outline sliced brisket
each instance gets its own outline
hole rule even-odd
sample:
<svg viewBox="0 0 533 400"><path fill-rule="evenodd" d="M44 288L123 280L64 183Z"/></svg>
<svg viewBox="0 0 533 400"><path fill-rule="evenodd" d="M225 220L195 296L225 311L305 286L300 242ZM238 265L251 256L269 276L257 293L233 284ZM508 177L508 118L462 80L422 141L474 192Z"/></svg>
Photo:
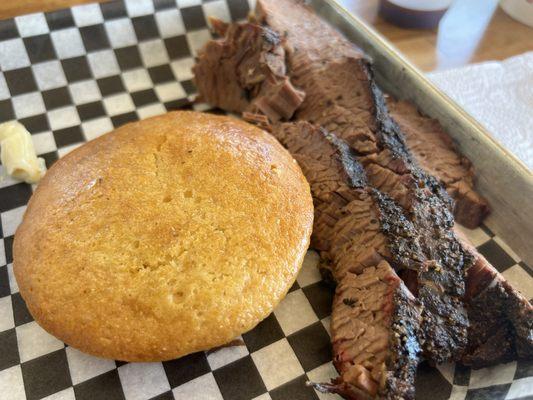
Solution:
<svg viewBox="0 0 533 400"><path fill-rule="evenodd" d="M200 93L205 100L228 111L243 112L243 117L269 129L289 150L298 162L310 184L315 204L315 222L311 245L320 251L338 285L332 316L335 363L341 375L335 382L321 387L354 399L380 397L389 398L412 398L414 374L421 346L425 357L435 362L460 359L468 365L479 366L518 357L531 357L532 328L531 305L509 286L498 273L482 264L477 254L463 246L454 233L453 210L464 223L472 224L486 213L485 203L472 189L472 172L468 163L459 157L449 142L425 119L399 118L399 124L390 115L383 95L373 80L371 66L362 53L299 0L257 0L257 21L264 24L217 25L224 38L210 42L202 52L194 72ZM438 162L432 163L422 154L430 154L418 133L430 131L432 151L439 151ZM495 310L481 314L490 302L497 303ZM445 183L458 202L456 206L441 183ZM472 323L468 329L467 307ZM299 122L278 123L291 118ZM404 114L393 104L394 113ZM496 350L497 341L505 344ZM475 258L475 266L466 273ZM407 145L412 144L414 156Z"/></svg>
<svg viewBox="0 0 533 400"><path fill-rule="evenodd" d="M420 241L421 255L426 262L417 266L415 281L418 295L424 306L425 320L425 356L436 362L448 360L460 353L466 343L466 312L461 302L464 291L464 255L452 232L453 220L449 211L452 202L437 182L425 174L414 164L398 126L390 119L381 93L372 80L370 67L357 50L336 32L312 14L303 19L294 14L287 20L293 10L308 11L302 4L290 1L259 0L258 6L267 22L282 19L284 24L293 21L284 34L290 77L307 92L297 116L335 128L334 132L347 141L363 163L370 183L402 205L413 225L414 238ZM320 154L321 145L312 150L309 166L310 175L306 174L311 184L316 206L315 231L328 233L314 236L313 245L318 249L340 249L329 253L337 270L334 275L347 271L360 272L368 265L374 265L387 253L384 238L374 233L380 229L374 214L377 209L369 197L370 192L363 190L356 194L345 184L338 187L331 168L331 152L322 152L322 159L316 160L315 154ZM325 40L339 44L340 51L319 50ZM265 5L279 7L283 2L285 11L274 15L269 14ZM286 144L306 173L305 162L295 149ZM228 40L235 48L234 53L244 53L237 47L247 41ZM321 26L325 34L317 35L310 32ZM346 214L350 215L349 219L336 223ZM230 27L226 33L226 38L231 38ZM306 76L314 76L315 80L307 80ZM360 221L355 220L352 215L359 215ZM279 29L280 24L276 23L272 28ZM343 116L336 114L341 109Z"/></svg>
<svg viewBox="0 0 533 400"><path fill-rule="evenodd" d="M332 321L331 327L334 358L334 363L340 375L327 389L341 394L347 398L356 400L379 397L385 399L414 399L414 380L419 359L420 347L416 336L419 329L420 310L418 303L386 261L382 261L376 267L368 267L359 275L348 273L338 284L333 304Z"/></svg>
<svg viewBox="0 0 533 400"><path fill-rule="evenodd" d="M368 266L373 266L383 259L390 257L387 247L387 240L381 231L379 220L379 211L367 186L362 168L347 145L317 126L303 121L295 123L285 123L274 126L271 133L287 148L298 162L311 187L315 208L315 215L312 239L312 246L318 250L324 252L323 256L332 260L334 277L338 282L347 272L360 273Z"/></svg>
<svg viewBox="0 0 533 400"><path fill-rule="evenodd" d="M295 117L321 125L346 141L361 154L378 152L375 135L376 127L376 104L372 94L373 89L369 66L362 53L349 43L332 28L319 19L314 12L297 1L283 1L259 0L257 12L265 23L276 31L285 32L288 63L292 82L307 94ZM457 154L449 138L435 122L421 116L408 102L392 103L392 116L396 119L407 138L408 144L422 167L443 181L451 195L457 200L454 211L459 222L469 227L475 227L488 213L488 203L473 190L473 172L469 161ZM420 134L432 136L430 140L420 140ZM383 171L379 174L383 180L387 172ZM298 13L306 18L297 18ZM333 46L328 43L335 43L335 52ZM430 158L423 154L432 154Z"/></svg>
<svg viewBox="0 0 533 400"><path fill-rule="evenodd" d="M199 90L206 101L228 111L262 113L272 122L290 119L295 112L297 118L321 125L345 140L360 154L379 153L375 132L377 128L375 99L372 95L373 82L369 75L370 67L362 52L346 40L334 29L319 19L314 12L299 1L282 0L278 1L264 0L257 3L257 20L268 25L246 24L225 24L213 19L213 26L224 38L209 43L201 53L194 71ZM427 171L443 181L451 195L457 200L454 210L458 221L468 227L476 227L488 212L488 205L473 189L473 173L468 161L456 153L447 135L433 121L419 115L414 108L406 103L391 102L393 116L398 119L416 158ZM373 176L379 175L380 182L396 186L395 190L403 190L381 166L372 166ZM432 140L420 140L421 135L430 136ZM431 159L424 154L432 154Z"/></svg>
<svg viewBox="0 0 533 400"><path fill-rule="evenodd" d="M403 261L401 256L394 257L389 253L390 239L384 235L380 220L382 213L375 200L376 191L368 188L362 168L347 144L324 130L306 122L273 125L273 133L289 150L297 160L310 184L315 204L315 224L312 241L324 256L331 259L332 273L338 283L332 311L332 335L334 362L341 376L329 384L316 385L317 389L340 393L349 399L382 398L414 398L414 378L420 354L420 327L421 307L385 259ZM404 251L404 247L414 246L412 241L406 236L402 239L394 239L398 245L391 247L396 251ZM395 264L398 269L408 268L402 264ZM403 253L408 264L412 261ZM416 253L416 248L412 248L410 253Z"/></svg>
<svg viewBox="0 0 533 400"><path fill-rule="evenodd" d="M306 93L305 100L296 113L296 118L314 122L327 127L333 133L348 143L363 164L370 184L402 206L414 227L425 262L418 270L418 296L424 306L427 336L425 342L426 356L436 362L446 361L460 354L466 344L466 330L468 324L462 298L464 294L464 276L469 260L453 233L452 201L438 182L419 168L408 150L400 128L390 117L382 94L373 81L371 67L358 50L300 2L288 0L259 0L257 8L260 18L276 31L285 32L285 40L290 77L297 87ZM325 46L326 42L338 43L338 50L332 53L330 45Z"/></svg>
<svg viewBox="0 0 533 400"><path fill-rule="evenodd" d="M426 117L420 114L414 105L405 101L396 101L389 98L386 102L392 116L397 122L405 135L407 145L421 166L444 183L448 192L455 200L454 216L457 221L470 229L477 227L489 213L488 203L474 190L474 171L470 161L461 155L457 150L452 140L444 131L438 121Z"/></svg>

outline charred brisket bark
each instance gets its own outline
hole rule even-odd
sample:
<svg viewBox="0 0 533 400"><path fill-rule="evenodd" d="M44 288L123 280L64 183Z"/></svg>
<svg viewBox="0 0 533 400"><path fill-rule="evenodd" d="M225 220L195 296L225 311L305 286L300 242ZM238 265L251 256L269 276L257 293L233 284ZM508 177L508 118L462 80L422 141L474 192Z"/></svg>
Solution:
<svg viewBox="0 0 533 400"><path fill-rule="evenodd" d="M466 291L467 307L470 320L470 326L468 332L468 347L460 362L476 369L517 359L533 359L533 307L529 301L511 286L499 272L472 246L467 242L466 238L462 238L464 245L473 256L475 260L474 265L467 271Z"/></svg>
<svg viewBox="0 0 533 400"><path fill-rule="evenodd" d="M463 300L465 287L465 272L472 262L470 254L464 250L453 231L452 201L438 181L419 168L413 161L398 125L389 117L382 94L372 81L372 91L376 106L376 117L379 127L377 136L382 149L379 153L365 157L370 182L377 188L390 195L406 210L418 236L418 242L425 258L419 270L416 293L424 308L425 355L429 359L438 363L457 358L466 347L468 320ZM385 171L389 180L396 183L391 190L387 184L382 184ZM402 223L402 219L390 219L391 226ZM402 186L402 192L397 191L397 186ZM392 210L385 214L393 215Z"/></svg>

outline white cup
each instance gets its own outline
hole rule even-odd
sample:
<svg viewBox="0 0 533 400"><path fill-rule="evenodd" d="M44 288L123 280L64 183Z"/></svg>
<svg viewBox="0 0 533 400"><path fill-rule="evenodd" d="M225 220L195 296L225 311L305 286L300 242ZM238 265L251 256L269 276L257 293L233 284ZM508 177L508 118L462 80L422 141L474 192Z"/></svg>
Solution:
<svg viewBox="0 0 533 400"><path fill-rule="evenodd" d="M510 16L514 19L528 26L533 27L533 0L502 0L500 4L502 9Z"/></svg>

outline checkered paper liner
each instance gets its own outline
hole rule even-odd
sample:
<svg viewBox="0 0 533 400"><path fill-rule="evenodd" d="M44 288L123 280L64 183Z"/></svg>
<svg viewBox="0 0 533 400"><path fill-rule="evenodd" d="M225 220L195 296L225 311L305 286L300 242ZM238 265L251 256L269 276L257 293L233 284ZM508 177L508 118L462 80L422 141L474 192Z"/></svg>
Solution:
<svg viewBox="0 0 533 400"><path fill-rule="evenodd" d="M38 13L0 21L0 122L17 119L30 130L38 154L46 160L47 166L79 145L125 123L184 107L205 110L203 105L191 105L195 90L190 69L198 48L211 38L205 16L216 16L225 20L239 20L246 16L252 5L246 0L133 0L79 6L49 13ZM66 345L48 334L34 321L18 291L12 268L12 249L13 237L34 187L5 177L0 187L0 399L163 399L335 399L339 396L318 393L305 385L305 381L325 382L336 375L332 365L329 332L332 292L322 281L316 267L318 255L309 251L300 275L287 296L271 315L250 332L242 335L243 345L205 353L201 352L168 362L150 363L130 363L94 358ZM422 364L417 381L417 391L419 399L533 399L533 363L520 361L477 371L455 365L445 365L434 368ZM532 271L486 226L467 233L477 247L506 277L529 298L533 297Z"/></svg>

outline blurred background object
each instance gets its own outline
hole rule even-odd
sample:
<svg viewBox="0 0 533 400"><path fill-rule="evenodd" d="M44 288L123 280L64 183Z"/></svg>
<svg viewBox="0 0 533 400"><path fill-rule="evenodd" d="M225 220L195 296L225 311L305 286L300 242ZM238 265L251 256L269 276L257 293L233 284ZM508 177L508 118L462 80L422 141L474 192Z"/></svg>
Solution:
<svg viewBox="0 0 533 400"><path fill-rule="evenodd" d="M529 26L533 27L533 0L501 0L501 6L504 11L513 18L520 22Z"/></svg>
<svg viewBox="0 0 533 400"><path fill-rule="evenodd" d="M451 7L441 20L439 27L436 46L436 54L437 58L436 69L446 69L468 64L470 60L474 58L476 50L479 46L498 7L498 0L459 0L454 2Z"/></svg>
<svg viewBox="0 0 533 400"><path fill-rule="evenodd" d="M371 25L394 45L406 58L422 70L427 72L452 68L485 61L502 60L533 50L533 28L519 22L508 15L498 4L498 0L463 0L447 1L449 7L438 24L431 29L418 29L401 27L388 21L379 13L380 5L384 0L336 0L353 13ZM503 3L527 1L532 2L533 0L503 0ZM411 3L429 3L425 0L411 0ZM446 2L434 1L441 7L446 7ZM393 0L397 3L402 0Z"/></svg>
<svg viewBox="0 0 533 400"><path fill-rule="evenodd" d="M428 29L435 28L449 7L453 0L380 0L379 11L380 16L385 20L398 26L405 28Z"/></svg>

